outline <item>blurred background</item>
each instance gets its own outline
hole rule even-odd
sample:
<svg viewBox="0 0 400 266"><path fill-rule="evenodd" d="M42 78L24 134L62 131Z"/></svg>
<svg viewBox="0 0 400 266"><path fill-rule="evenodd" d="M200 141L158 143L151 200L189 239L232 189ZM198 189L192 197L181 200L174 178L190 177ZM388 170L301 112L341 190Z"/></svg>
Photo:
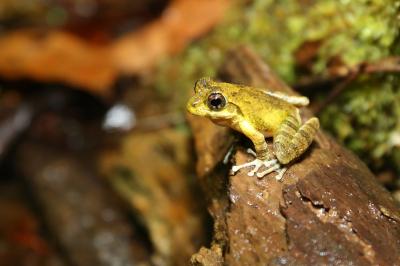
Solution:
<svg viewBox="0 0 400 266"><path fill-rule="evenodd" d="M186 123L185 102L191 94L194 81L203 76L215 77L227 53L239 45L249 46L299 93L311 98L311 108L321 120L324 129L363 160L376 175L378 179L400 203L400 38L399 1L331 0L322 1L302 0L0 0L0 265L187 265L191 255L210 243L213 224L207 213L207 204L196 178L195 162L190 129Z"/></svg>

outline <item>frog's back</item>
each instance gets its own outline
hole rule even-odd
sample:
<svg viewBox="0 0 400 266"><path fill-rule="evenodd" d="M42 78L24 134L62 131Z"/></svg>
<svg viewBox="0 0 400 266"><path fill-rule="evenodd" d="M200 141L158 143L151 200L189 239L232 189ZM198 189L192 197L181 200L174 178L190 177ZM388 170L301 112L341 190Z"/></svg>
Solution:
<svg viewBox="0 0 400 266"><path fill-rule="evenodd" d="M264 91L260 89L249 87L238 87L234 89L230 88L228 94L228 101L237 105L241 111L245 119L260 131L267 133L269 135L273 135L287 116L294 113L296 111L296 107L289 103L283 100L268 94Z"/></svg>

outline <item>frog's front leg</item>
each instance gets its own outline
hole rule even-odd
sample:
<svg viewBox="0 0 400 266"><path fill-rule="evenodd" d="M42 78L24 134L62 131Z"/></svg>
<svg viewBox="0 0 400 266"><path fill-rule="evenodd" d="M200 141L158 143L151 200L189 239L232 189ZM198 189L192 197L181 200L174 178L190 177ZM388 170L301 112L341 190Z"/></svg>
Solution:
<svg viewBox="0 0 400 266"><path fill-rule="evenodd" d="M239 124L240 131L244 133L253 143L255 147L256 154L256 159L250 162L240 165L233 166L232 169L233 173L234 173L243 168L252 167L254 168L250 171L248 173L249 176L253 176L263 165L266 169L266 170L260 173L256 173L258 177L262 177L267 174L273 171L278 171L279 173L280 167L278 161L274 158L273 154L269 149L263 134L254 128L251 124L246 121L240 121Z"/></svg>

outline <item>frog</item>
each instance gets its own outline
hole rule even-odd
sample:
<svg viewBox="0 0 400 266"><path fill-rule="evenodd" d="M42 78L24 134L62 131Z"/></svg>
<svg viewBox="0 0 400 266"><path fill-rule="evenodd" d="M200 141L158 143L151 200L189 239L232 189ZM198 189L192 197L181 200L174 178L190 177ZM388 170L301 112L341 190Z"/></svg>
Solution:
<svg viewBox="0 0 400 266"><path fill-rule="evenodd" d="M270 173L276 172L276 180L282 180L288 165L300 157L311 145L320 125L317 117L312 117L303 123L300 114L300 108L309 105L308 97L291 95L276 91L231 83L216 81L208 77L203 77L196 81L194 87L194 95L188 100L186 108L190 114L207 118L217 125L228 127L243 134L252 141L255 151L249 148L247 152L255 156L254 160L240 165L233 165L232 170L233 174L244 168L252 168L247 174L261 178ZM273 138L272 147L268 146L266 138Z"/></svg>

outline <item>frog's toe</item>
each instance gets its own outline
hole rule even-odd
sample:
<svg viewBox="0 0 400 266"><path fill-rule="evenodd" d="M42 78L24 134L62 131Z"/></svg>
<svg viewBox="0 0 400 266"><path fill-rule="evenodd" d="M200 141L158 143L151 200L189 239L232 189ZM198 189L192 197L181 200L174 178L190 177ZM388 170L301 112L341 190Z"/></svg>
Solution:
<svg viewBox="0 0 400 266"><path fill-rule="evenodd" d="M257 177L261 178L262 177L267 174L279 168L279 164L277 160L275 159L271 159L273 160L266 160L262 161L262 165L266 170L262 171L264 172L257 173Z"/></svg>
<svg viewBox="0 0 400 266"><path fill-rule="evenodd" d="M255 151L251 150L253 149L248 148L247 151L247 153L253 155L255 158L257 156Z"/></svg>
<svg viewBox="0 0 400 266"><path fill-rule="evenodd" d="M254 166L253 170L252 170L248 172L248 176L254 176L255 173L258 172L258 171L263 164L263 161L259 160L260 159L256 159L252 162L251 162L252 164L250 165Z"/></svg>
<svg viewBox="0 0 400 266"><path fill-rule="evenodd" d="M262 172L258 173L257 172L257 177L260 178L261 178L270 173L274 171L278 173L277 174L275 177L278 181L282 179L285 172L286 172L287 168L285 167L282 168L278 161L276 160L269 160L271 161L266 161L264 165L267 169Z"/></svg>
<svg viewBox="0 0 400 266"><path fill-rule="evenodd" d="M248 167L253 165L253 162L248 162L250 163L246 163L239 165L232 166L232 172L235 173L241 169L244 168Z"/></svg>
<svg viewBox="0 0 400 266"><path fill-rule="evenodd" d="M256 158L255 160L240 165L236 165L232 167L232 172L235 173L241 169L250 167L254 167L246 174L249 176L253 176L256 174L258 178L261 178L270 173L274 171L278 173L276 177L277 180L283 179L282 178L286 170L286 168L282 168L277 159L267 160L261 160ZM258 172L262 166L263 167L267 170L261 171L263 172Z"/></svg>
<svg viewBox="0 0 400 266"><path fill-rule="evenodd" d="M262 165L262 161L258 159L256 159L250 162L239 165L236 165L232 167L232 172L234 173L238 171L243 168L252 167L254 167L254 169L247 174L250 176L254 175L254 173L258 171L258 170Z"/></svg>
<svg viewBox="0 0 400 266"><path fill-rule="evenodd" d="M278 173L275 178L276 178L276 180L280 181L283 177L283 176L285 173L287 169L288 168L284 167L277 170Z"/></svg>
<svg viewBox="0 0 400 266"><path fill-rule="evenodd" d="M257 172L257 177L260 178L261 178L268 174L272 172L280 169L280 164L275 162L274 164L269 165L265 171L258 173Z"/></svg>

